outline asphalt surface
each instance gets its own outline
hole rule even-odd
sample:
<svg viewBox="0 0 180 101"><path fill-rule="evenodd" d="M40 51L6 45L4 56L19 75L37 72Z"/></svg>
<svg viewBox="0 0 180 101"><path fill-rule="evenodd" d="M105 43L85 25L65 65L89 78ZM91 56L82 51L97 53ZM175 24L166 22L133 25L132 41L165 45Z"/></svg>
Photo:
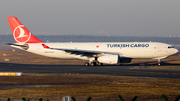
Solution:
<svg viewBox="0 0 180 101"><path fill-rule="evenodd" d="M0 63L0 72L15 72L32 73L51 73L70 74L96 74L105 75L122 76L128 76L145 77L154 77L167 78L171 78L180 79L180 71L176 70L170 70L162 69L164 70L152 69L147 69L148 66L127 66L129 65L123 66L112 65L98 66L88 66L88 67L81 65L39 65L23 64L5 63Z"/></svg>

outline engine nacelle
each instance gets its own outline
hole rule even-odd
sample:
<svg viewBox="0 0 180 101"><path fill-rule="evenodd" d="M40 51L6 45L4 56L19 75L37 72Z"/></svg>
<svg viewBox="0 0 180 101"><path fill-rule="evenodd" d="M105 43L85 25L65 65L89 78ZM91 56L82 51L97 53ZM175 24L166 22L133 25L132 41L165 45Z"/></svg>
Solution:
<svg viewBox="0 0 180 101"><path fill-rule="evenodd" d="M97 61L98 59L98 62L102 63L111 64L118 64L120 62L120 58L119 55L106 55L104 56L98 57Z"/></svg>

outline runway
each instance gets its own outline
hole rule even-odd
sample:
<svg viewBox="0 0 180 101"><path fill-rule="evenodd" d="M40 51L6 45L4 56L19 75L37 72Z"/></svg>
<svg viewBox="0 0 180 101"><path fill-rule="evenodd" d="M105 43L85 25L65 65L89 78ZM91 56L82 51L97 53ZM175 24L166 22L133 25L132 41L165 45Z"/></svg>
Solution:
<svg viewBox="0 0 180 101"><path fill-rule="evenodd" d="M170 70L162 69L164 70L152 69L147 69L148 66L119 66L115 65L109 66L111 65L102 66L98 66L90 67L92 66L87 67L82 65L39 65L23 64L5 63L0 63L0 72L15 72L32 73L51 73L70 74L93 74L104 75L121 76L128 76L145 77L150 77L167 78L171 78L180 79L180 71L174 70Z"/></svg>

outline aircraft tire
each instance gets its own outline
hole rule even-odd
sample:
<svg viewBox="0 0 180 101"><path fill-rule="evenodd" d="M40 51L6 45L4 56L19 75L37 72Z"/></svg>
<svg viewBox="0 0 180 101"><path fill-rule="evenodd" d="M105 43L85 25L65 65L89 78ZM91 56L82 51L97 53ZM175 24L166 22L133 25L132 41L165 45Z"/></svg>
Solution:
<svg viewBox="0 0 180 101"><path fill-rule="evenodd" d="M100 63L99 66L102 66L103 64L104 63Z"/></svg>
<svg viewBox="0 0 180 101"><path fill-rule="evenodd" d="M102 66L104 64L102 63L97 62L98 67L99 66Z"/></svg>
<svg viewBox="0 0 180 101"><path fill-rule="evenodd" d="M90 66L96 66L96 62L92 62L91 61Z"/></svg>
<svg viewBox="0 0 180 101"><path fill-rule="evenodd" d="M87 62L83 65L88 66L89 66L89 63Z"/></svg>

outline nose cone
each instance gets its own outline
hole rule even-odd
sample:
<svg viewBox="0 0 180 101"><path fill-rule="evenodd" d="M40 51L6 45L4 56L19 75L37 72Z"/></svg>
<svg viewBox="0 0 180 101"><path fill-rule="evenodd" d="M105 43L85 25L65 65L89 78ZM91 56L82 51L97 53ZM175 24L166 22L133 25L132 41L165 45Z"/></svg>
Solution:
<svg viewBox="0 0 180 101"><path fill-rule="evenodd" d="M175 55L178 51L178 49L174 49L175 53L174 53Z"/></svg>

